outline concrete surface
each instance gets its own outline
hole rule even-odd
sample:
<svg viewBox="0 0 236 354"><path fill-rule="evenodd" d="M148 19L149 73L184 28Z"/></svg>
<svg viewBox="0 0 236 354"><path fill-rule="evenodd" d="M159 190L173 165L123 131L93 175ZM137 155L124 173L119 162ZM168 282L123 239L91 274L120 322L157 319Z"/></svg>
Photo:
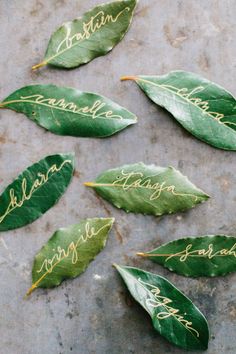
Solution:
<svg viewBox="0 0 236 354"><path fill-rule="evenodd" d="M132 300L118 275L111 266L112 262L136 266L164 275L190 297L208 318L211 332L208 354L234 354L236 343L236 274L220 278L194 280L175 275L148 261L135 257L136 251L146 251L164 242L185 236L221 233L236 235L235 207L236 199L235 181L236 169L236 153L218 150L199 141L182 129L168 113L151 103L133 82L119 82L119 76L137 74L163 74L176 68L198 73L236 93L235 84L236 0L140 0L131 29L122 42L107 56L96 59L87 65L71 71L46 68L32 74L30 67L42 59L51 33L63 22L72 19L100 2L100 0L44 0L0 0L0 37L1 45L0 68L0 95L1 99L16 89L31 83L53 83L96 92L103 94L123 105L138 115L139 123L115 136L104 140L61 137L45 131L20 114L5 110L0 110L0 185L1 191L27 166L49 154L74 150L76 154L76 174L70 187L57 205L31 225L14 231L0 234L0 354L130 354L157 354L170 353L181 354L185 352L169 344L154 331L148 315ZM137 161L165 166L172 165L188 176L194 183L212 196L211 200L186 213L159 218L125 213L114 208L110 204L99 201L93 191L85 188L81 182L94 179L102 170ZM27 300L22 299L31 282L31 269L34 256L57 228L74 223L84 217L107 216L108 212L116 217L116 231L112 231L106 249L100 254L83 275L72 281L66 281L59 287L48 291L38 290Z"/></svg>

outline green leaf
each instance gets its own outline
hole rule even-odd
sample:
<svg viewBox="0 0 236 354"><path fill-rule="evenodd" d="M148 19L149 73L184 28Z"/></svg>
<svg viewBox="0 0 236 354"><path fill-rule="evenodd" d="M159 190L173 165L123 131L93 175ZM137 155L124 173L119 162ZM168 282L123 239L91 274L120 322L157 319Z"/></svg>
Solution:
<svg viewBox="0 0 236 354"><path fill-rule="evenodd" d="M102 56L112 50L114 46L120 42L128 30L131 23L137 0L125 0L121 1L116 1L100 5L85 13L82 17L78 18L71 22L67 22L54 32L50 40L43 62L32 67L33 70L48 64L65 68L74 68L86 63L97 57Z"/></svg>
<svg viewBox="0 0 236 354"><path fill-rule="evenodd" d="M74 154L58 154L56 155L48 156L29 167L16 178L14 182L7 187L0 197L0 231L4 231L19 228L32 222L38 218L56 203L65 191L71 180L74 169Z"/></svg>
<svg viewBox="0 0 236 354"><path fill-rule="evenodd" d="M168 110L185 129L199 139L217 148L228 150L236 150L236 103L235 99L228 91L216 84L195 74L182 71L173 71L166 75L160 76L147 76L125 77L121 79L125 80L130 79L135 81L152 101Z"/></svg>
<svg viewBox="0 0 236 354"><path fill-rule="evenodd" d="M208 325L206 319L196 306L188 298L166 279L160 276L137 268L114 265L117 269L127 286L131 294L134 298L151 316L154 328L164 337L172 343L182 348L192 350L196 349L203 350L207 349L209 337Z"/></svg>
<svg viewBox="0 0 236 354"><path fill-rule="evenodd" d="M72 225L66 228L62 228L55 232L46 244L35 257L32 272L32 287L28 290L27 295L31 294L36 288L51 288L59 285L63 280L76 277L86 270L89 264L101 250L105 247L108 235L114 221L114 218L95 218L91 219L86 219L77 224Z"/></svg>
<svg viewBox="0 0 236 354"><path fill-rule="evenodd" d="M179 274L192 277L211 276L209 277L224 275L231 272L236 271L236 237L221 235L217 235L215 236L205 236L193 238L184 238L172 241L146 253L138 253L139 256L147 257L151 260Z"/></svg>
<svg viewBox="0 0 236 354"><path fill-rule="evenodd" d="M137 119L135 115L112 101L102 96L92 93L82 92L72 88L64 87L58 87L54 85L30 85L22 88L16 91L9 96L0 104L0 108L8 108L24 114L40 126L56 134L85 137L103 137L111 135L123 129L132 124L136 123Z"/></svg>
<svg viewBox="0 0 236 354"><path fill-rule="evenodd" d="M142 163L131 164L103 172L94 182L86 182L85 185L94 188L97 193L117 207L123 209L127 212L132 212L137 213L159 215L181 211L194 207L197 204L203 202L209 198L204 192L197 188L184 176L178 171L171 167L164 168L153 165L148 166Z"/></svg>

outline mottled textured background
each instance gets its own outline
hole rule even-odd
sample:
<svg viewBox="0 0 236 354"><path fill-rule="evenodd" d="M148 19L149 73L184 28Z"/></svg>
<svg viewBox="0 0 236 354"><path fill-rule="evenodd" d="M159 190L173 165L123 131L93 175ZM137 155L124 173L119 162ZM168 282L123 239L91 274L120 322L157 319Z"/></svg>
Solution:
<svg viewBox="0 0 236 354"><path fill-rule="evenodd" d="M74 150L76 154L76 172L72 183L57 205L31 225L15 231L0 233L0 353L5 354L106 354L158 354L169 353L182 354L183 350L174 347L154 331L149 317L141 307L132 300L118 275L111 266L113 262L135 266L164 275L189 296L208 318L211 332L208 354L234 354L236 345L236 275L210 279L189 279L173 274L150 262L136 257L135 252L148 250L164 242L185 236L221 233L236 235L235 205L236 201L235 181L236 169L236 153L218 150L199 141L185 131L167 112L151 103L133 82L119 82L119 76L137 74L163 74L175 69L181 69L198 73L236 93L235 82L235 72L236 0L140 0L131 29L121 43L107 56L96 59L87 65L71 71L60 70L47 67L35 73L31 72L30 67L42 59L51 33L63 22L72 19L100 2L100 0L0 0L0 99L22 86L33 83L65 85L106 95L137 114L139 123L112 137L105 140L62 137L46 132L22 115L6 110L0 111L0 187L1 191L27 166L49 154ZM84 187L82 182L93 179L103 170L124 164L139 161L165 166L172 165L188 176L194 183L213 197L207 202L186 213L159 218L125 213L114 208L108 203L99 201L93 191ZM107 246L83 275L73 280L65 281L60 287L46 291L38 289L28 300L22 299L31 282L31 269L34 256L57 228L68 225L86 217L107 216L108 213L116 217L116 229L111 232Z"/></svg>

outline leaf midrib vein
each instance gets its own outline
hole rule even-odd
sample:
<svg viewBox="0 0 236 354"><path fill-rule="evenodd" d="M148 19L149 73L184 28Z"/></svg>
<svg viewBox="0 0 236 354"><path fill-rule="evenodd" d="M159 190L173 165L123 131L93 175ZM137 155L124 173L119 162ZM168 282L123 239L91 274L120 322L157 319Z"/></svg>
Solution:
<svg viewBox="0 0 236 354"><path fill-rule="evenodd" d="M218 120L208 112L202 110L201 107L195 105L189 100L184 97L183 97L179 94L178 93L171 90L166 87L163 86L159 84L155 83L151 81L146 80L139 77L137 77L137 81L142 81L146 83L150 84L154 86L160 87L160 88L172 93L172 94L176 95L190 104L195 107L199 109L203 114L203 115L205 114L212 118L215 122L216 121L220 124ZM223 125L228 128L232 130L235 130L233 129L227 125L226 125L224 121L221 121L222 125Z"/></svg>
<svg viewBox="0 0 236 354"><path fill-rule="evenodd" d="M93 118L92 115L86 114L87 113L78 112L74 112L70 110L61 108L56 106L52 106L44 103L41 103L29 100L14 100L10 101L2 102L2 106L8 105L14 103L31 103L33 104L45 106L49 108L54 109L61 110L61 111L70 113L80 115L84 115L84 116L92 118L93 120L97 119L101 119L110 120L110 119L121 120L125 119L126 121L131 120L132 122L132 119L126 119L122 117L122 119L118 118L110 117L108 118L100 116L98 117Z"/></svg>

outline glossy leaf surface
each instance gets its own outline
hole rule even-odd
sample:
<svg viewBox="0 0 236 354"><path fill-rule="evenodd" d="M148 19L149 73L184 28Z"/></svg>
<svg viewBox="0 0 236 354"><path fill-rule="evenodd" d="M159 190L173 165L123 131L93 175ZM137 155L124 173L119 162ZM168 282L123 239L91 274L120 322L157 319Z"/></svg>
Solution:
<svg viewBox="0 0 236 354"><path fill-rule="evenodd" d="M184 238L173 241L163 245L147 253L139 253L139 255L145 257L179 274L192 277L209 276L213 277L214 276L224 275L231 272L236 271L236 237L221 235L217 235L213 236L206 236L191 238Z"/></svg>
<svg viewBox="0 0 236 354"><path fill-rule="evenodd" d="M154 328L163 336L172 343L182 348L190 350L199 349L203 350L207 349L209 336L208 324L204 316L194 304L179 290L166 279L158 275L136 268L116 265L117 269L127 286L131 294L134 298L151 316Z"/></svg>
<svg viewBox="0 0 236 354"><path fill-rule="evenodd" d="M32 278L33 284L27 293L29 295L35 288L49 288L57 286L64 280L68 278L74 278L84 272L90 263L101 250L105 247L108 234L113 224L114 220L113 218L94 218L92 219L86 219L77 224L72 225L66 228L62 228L55 232L47 243L36 256L34 262L32 273Z"/></svg>
<svg viewBox="0 0 236 354"><path fill-rule="evenodd" d="M153 165L146 165L142 163L130 164L103 172L94 182L87 182L86 185L94 188L97 193L117 207L123 209L127 212L158 215L173 213L191 208L200 203L208 199L208 196L202 191L196 187L184 176L178 171L171 167L164 168Z"/></svg>
<svg viewBox="0 0 236 354"><path fill-rule="evenodd" d="M86 63L97 57L102 56L112 50L114 46L118 44L127 32L131 23L137 0L123 0L102 4L85 13L82 17L78 18L71 22L67 22L60 27L52 36L49 42L45 57L43 62L34 66L33 69L49 64L59 67L68 68L74 68Z"/></svg>
<svg viewBox="0 0 236 354"><path fill-rule="evenodd" d="M0 108L8 108L24 114L40 126L58 135L65 135L85 137L105 137L113 134L123 129L132 124L136 123L137 119L135 115L112 101L102 96L92 93L82 92L72 88L64 87L60 87L53 85L30 85L22 88L16 91L9 96L0 104Z"/></svg>
<svg viewBox="0 0 236 354"><path fill-rule="evenodd" d="M0 197L0 231L4 231L19 228L32 222L38 218L56 203L65 191L72 178L74 167L74 154L58 154L56 155L48 156L29 167L16 178L5 190Z"/></svg>
<svg viewBox="0 0 236 354"><path fill-rule="evenodd" d="M217 148L229 150L236 150L236 101L233 95L220 86L208 80L190 72L180 71L174 71L162 76L147 76L125 77L123 79L133 79L152 101L168 110L184 128L196 137L205 142Z"/></svg>

